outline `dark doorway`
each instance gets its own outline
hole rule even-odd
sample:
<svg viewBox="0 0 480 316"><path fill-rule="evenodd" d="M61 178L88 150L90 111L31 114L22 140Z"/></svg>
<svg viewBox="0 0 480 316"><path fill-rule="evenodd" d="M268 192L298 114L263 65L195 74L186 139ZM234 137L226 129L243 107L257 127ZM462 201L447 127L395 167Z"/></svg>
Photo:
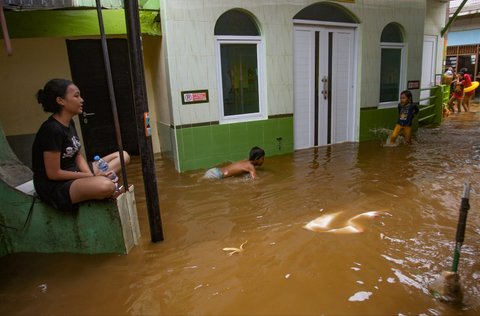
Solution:
<svg viewBox="0 0 480 316"><path fill-rule="evenodd" d="M118 150L116 139L113 119L108 91L107 82L100 40L92 39L84 39L80 40L66 40L72 79L79 88L84 101L84 114L79 116L87 160L92 160L95 154L102 156ZM124 150L133 155L139 154L136 130L132 88L127 43L126 39L107 39L115 92Z"/></svg>

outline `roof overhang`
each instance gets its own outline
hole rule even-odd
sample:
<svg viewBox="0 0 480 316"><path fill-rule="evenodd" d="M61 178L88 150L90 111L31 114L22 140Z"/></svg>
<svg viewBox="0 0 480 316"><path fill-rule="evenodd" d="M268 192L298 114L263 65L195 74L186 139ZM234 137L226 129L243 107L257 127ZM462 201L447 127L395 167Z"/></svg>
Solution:
<svg viewBox="0 0 480 316"><path fill-rule="evenodd" d="M458 16L463 16L475 14L480 13L480 1L476 0L472 1L468 1L461 10L458 14ZM461 2L460 0L453 0L455 1L450 1L449 14L450 17L452 17L458 8L460 6Z"/></svg>
<svg viewBox="0 0 480 316"><path fill-rule="evenodd" d="M3 1L5 13L1 12L2 32L0 39L23 38L72 37L87 36L99 36L98 21L95 0L0 0L0 8ZM125 16L123 6L123 0L101 0L106 35L122 35L126 34ZM139 0L141 32L145 34L161 36L160 18L160 0Z"/></svg>

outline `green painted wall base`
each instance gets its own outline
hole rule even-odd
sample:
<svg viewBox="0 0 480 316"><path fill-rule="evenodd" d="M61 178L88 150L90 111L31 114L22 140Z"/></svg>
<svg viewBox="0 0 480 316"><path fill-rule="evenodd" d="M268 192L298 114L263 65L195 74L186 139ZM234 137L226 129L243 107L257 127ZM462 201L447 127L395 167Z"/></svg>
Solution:
<svg viewBox="0 0 480 316"><path fill-rule="evenodd" d="M360 131L359 140L361 141L372 140L384 136L382 129L394 130L393 129L398 118L398 110L395 108L381 109L362 109L360 113Z"/></svg>
<svg viewBox="0 0 480 316"><path fill-rule="evenodd" d="M293 152L293 116L287 116L258 121L227 124L177 128L176 133L179 161L179 168L181 172L191 170L208 168L229 161L234 161L247 158L250 149L254 146L262 147L265 151L267 156L279 155Z"/></svg>
<svg viewBox="0 0 480 316"><path fill-rule="evenodd" d="M175 132L178 149L180 171L209 168L227 161L233 161L246 158L251 147L259 146L265 149L267 157L282 154L293 152L293 116L271 118L267 120L240 123L177 128ZM386 139L398 120L398 111L395 107L383 109L373 108L361 109L360 114L360 122L359 141L378 139ZM429 104L420 107L420 113L415 119L413 125L414 132L419 128L419 121L424 125L442 123L442 105L448 97L448 86L438 86L430 89L432 98L428 99ZM166 126L162 132L167 135Z"/></svg>

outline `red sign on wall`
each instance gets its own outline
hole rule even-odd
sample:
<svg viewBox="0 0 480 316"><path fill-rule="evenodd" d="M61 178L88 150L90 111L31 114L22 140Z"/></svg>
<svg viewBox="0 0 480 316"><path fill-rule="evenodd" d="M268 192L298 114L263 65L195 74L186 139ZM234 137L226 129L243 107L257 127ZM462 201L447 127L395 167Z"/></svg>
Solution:
<svg viewBox="0 0 480 316"><path fill-rule="evenodd" d="M408 81L407 84L407 89L410 90L415 90L420 88L420 81L418 80L414 80L412 81Z"/></svg>
<svg viewBox="0 0 480 316"><path fill-rule="evenodd" d="M182 102L182 104L189 104L204 103L208 103L209 101L208 90L198 90L194 91L185 91L181 92Z"/></svg>

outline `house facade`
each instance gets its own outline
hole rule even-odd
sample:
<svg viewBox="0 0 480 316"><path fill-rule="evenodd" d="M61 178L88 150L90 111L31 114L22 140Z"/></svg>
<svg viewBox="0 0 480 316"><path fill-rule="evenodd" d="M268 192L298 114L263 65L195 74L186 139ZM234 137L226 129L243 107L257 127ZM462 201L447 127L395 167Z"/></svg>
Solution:
<svg viewBox="0 0 480 316"><path fill-rule="evenodd" d="M245 158L251 146L263 146L268 156L286 153L317 146L366 140L374 137L372 129L392 126L400 92L410 86L417 101L420 96L419 88L432 86L435 76L442 71L443 40L439 33L445 24L447 1L381 1L369 0L335 1L273 1L269 0L249 1L177 1L161 0L161 15L169 102L168 113L157 122L161 134L170 134L169 147L178 170L205 168L225 161ZM185 98L197 97L201 102L189 102Z"/></svg>
<svg viewBox="0 0 480 316"><path fill-rule="evenodd" d="M173 161L177 170L182 171L205 168L228 161L246 158L251 147L259 146L265 149L267 156L290 153L296 150L345 142L356 142L375 138L374 129L390 127L395 123L396 107L401 91L410 87L417 101L421 96L420 88L427 88L434 84L435 75L442 72L444 43L440 33L445 24L448 1L438 0L345 0L341 1L275 0L160 0L158 9L153 8L150 26L157 23L159 30L153 35L143 32L145 66L154 149ZM31 138L45 117L32 96L47 79L60 76L73 78L85 85L92 106L85 114L102 112L97 107L101 99L88 84L93 75L83 70L100 68L93 62L74 52L91 50L88 40L97 39L98 31L78 32L83 26L65 28L57 24L48 32L43 32L41 27L26 31L12 17L14 12L7 12L7 20L13 35L14 56L0 55L2 105L0 109L0 118L10 142ZM110 40L125 39L125 32L117 29L121 17L106 23ZM88 129L94 130L82 121L94 123L96 114L79 118L84 138L89 138ZM16 99L19 86L25 97L21 100ZM66 10L62 15L72 17L73 11ZM116 51L121 56L123 43ZM122 70L122 58L117 63ZM27 109L19 114L18 108Z"/></svg>

